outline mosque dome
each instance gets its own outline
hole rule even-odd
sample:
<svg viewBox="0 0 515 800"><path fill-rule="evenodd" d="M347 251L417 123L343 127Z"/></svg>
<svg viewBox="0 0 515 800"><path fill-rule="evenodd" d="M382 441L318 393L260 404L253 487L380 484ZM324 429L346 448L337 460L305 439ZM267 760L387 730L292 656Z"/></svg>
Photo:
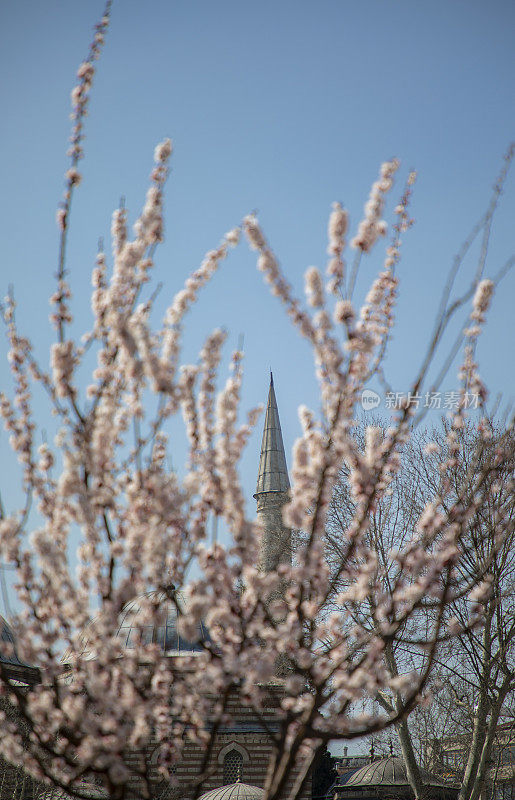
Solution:
<svg viewBox="0 0 515 800"><path fill-rule="evenodd" d="M405 764L403 758L396 756L390 756L390 757L379 759L358 769L349 776L342 788L346 790L351 787L359 787L363 788L370 787L404 787L409 785ZM424 782L430 786L435 786L448 787L439 778L426 770L422 769L421 772Z"/></svg>
<svg viewBox="0 0 515 800"><path fill-rule="evenodd" d="M179 612L176 604L164 591L151 591L135 597L126 603L119 615L115 635L121 642L123 648L129 650L141 645L157 644L166 656L192 655L203 652L203 643L210 641L209 633L203 622L199 623L194 641L189 641L179 634ZM102 618L101 614L86 626L81 635L81 655L88 660L95 659L97 654L92 642L97 637L93 635ZM145 619L144 608L153 605L156 609L152 623ZM73 652L68 648L61 660L66 663ZM184 606L184 599L178 591L176 595L179 606Z"/></svg>
<svg viewBox="0 0 515 800"><path fill-rule="evenodd" d="M187 655L203 651L203 643L209 641L209 634L204 624L200 622L197 628L197 635L192 643L180 636L178 628L179 613L176 603L162 592L153 591L136 597L125 605L120 615L120 622L116 635L122 641L125 648L131 649L140 644L158 644L162 651L168 656ZM158 606L157 619L151 624L142 621L143 615L143 606L150 601ZM177 599L184 603L182 595L177 595Z"/></svg>
<svg viewBox="0 0 515 800"><path fill-rule="evenodd" d="M0 615L0 663L19 666L27 666L19 659L16 651L14 635L11 628L5 619Z"/></svg>
<svg viewBox="0 0 515 800"><path fill-rule="evenodd" d="M19 685L32 686L40 682L40 676L38 668L30 665L20 659L17 652L16 645L16 640L12 628L4 618L0 614L0 662L4 675L8 677L10 681Z"/></svg>
<svg viewBox="0 0 515 800"><path fill-rule="evenodd" d="M226 785L213 790L208 791L200 796L199 800L262 800L265 794L263 789L253 785L242 783L238 781L232 784Z"/></svg>

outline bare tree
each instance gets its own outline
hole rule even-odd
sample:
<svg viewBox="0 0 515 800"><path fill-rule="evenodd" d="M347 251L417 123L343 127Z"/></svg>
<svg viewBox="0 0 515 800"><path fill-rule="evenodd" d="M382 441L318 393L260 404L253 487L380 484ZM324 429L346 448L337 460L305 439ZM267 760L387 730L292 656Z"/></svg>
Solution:
<svg viewBox="0 0 515 800"><path fill-rule="evenodd" d="M487 778L499 720L513 693L515 632L513 608L514 600L514 525L513 460L507 459L502 470L487 478L488 489L468 520L462 543L462 555L455 569L456 599L449 605L447 624L457 634L451 637L443 636L433 657L435 666L430 688L434 700L428 709L421 708L408 719L399 720L396 727L410 782L417 797L424 796L424 784L420 766L425 759L433 769L449 772L447 763L452 742L459 742L459 760L453 773L461 780L460 800L476 800ZM442 470L442 453L448 449L449 426L431 431L412 439L403 454L403 466L390 486L390 492L375 509L369 529L369 542L383 568L384 592L393 592L397 575L390 562L390 550L404 547L425 506L432 514L447 513L459 494L468 507L474 490L474 474L493 460L500 441L506 437L513 441L513 430L493 429L490 441L482 441L473 425L460 428L450 469ZM426 663L424 636L434 612L429 602L396 641L386 643L384 653L385 663L393 677L409 669L424 670ZM328 519L327 545L330 559L337 562L342 533L353 511L345 472L335 488ZM372 628L375 624L375 597L371 594L364 603L350 611L353 619L359 614ZM376 699L390 713L402 703L402 693L379 692ZM481 579L480 588L465 597L457 588ZM478 614L478 625L470 625L471 615ZM434 505L433 497L438 497L440 509Z"/></svg>
<svg viewBox="0 0 515 800"><path fill-rule="evenodd" d="M456 580L466 580L480 568L485 574L484 593L477 594L477 603L480 608L482 624L476 628L465 627L462 633L443 647L439 660L439 672L448 689L449 696L462 717L463 767L460 800L476 800L484 786L491 763L499 723L512 702L515 685L515 526L514 461L508 461L503 472L498 474L491 483L489 496L470 522L467 534L469 557L461 563ZM463 469L469 468L472 456L472 431L467 429L460 438L459 460ZM461 599L453 605L452 612L457 625L463 626L470 610ZM496 432L481 457L486 458L496 447L497 437L502 434Z"/></svg>

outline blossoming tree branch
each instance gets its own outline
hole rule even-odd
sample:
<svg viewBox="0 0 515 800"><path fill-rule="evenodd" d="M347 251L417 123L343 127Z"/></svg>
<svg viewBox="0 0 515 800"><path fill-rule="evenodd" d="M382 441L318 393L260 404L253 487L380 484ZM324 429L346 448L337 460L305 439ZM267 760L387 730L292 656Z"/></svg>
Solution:
<svg viewBox="0 0 515 800"><path fill-rule="evenodd" d="M295 296L254 214L225 235L176 293L158 330L150 322L155 296L150 289L163 232L163 197L173 148L169 139L157 145L144 207L131 233L124 206L113 211L111 254L99 249L92 275L93 328L78 340L73 331L66 254L72 197L79 187L85 115L110 13L109 1L72 95L73 126L65 192L58 216L60 251L51 322L56 330L48 367L37 362L31 343L17 327L13 295L4 304L13 391L1 394L0 411L20 466L25 506L3 509L0 525L0 558L16 568L17 613L14 625L19 658L38 669L40 680L30 687L21 686L0 663L3 702L14 711L0 741L0 752L38 779L74 798L86 797L93 782L110 798L153 797L149 751L163 778L173 784L174 769L190 743L200 747L205 757L186 791L200 793L217 729L229 719L232 693L259 717L270 685L280 686L279 726L266 729L273 748L265 788L268 800L284 796L288 780L291 800L302 790L315 756L333 739L350 740L395 724L421 702L440 642L481 623L483 603L489 592L488 563L480 560L466 581L455 581L471 539L466 535L512 454L513 438L507 429L483 455L492 430L475 352L498 279L476 273L465 296L456 298L448 285L427 354L410 390L414 396L421 390L449 319L471 300L456 388L461 398L448 423L440 483L400 547L389 551L385 565L369 545L369 523L399 470L416 421L416 409L408 402L398 409L388 430L368 426L362 447L354 434L358 401L371 375L379 375L395 318L402 240L412 224L408 210L416 174L409 173L390 234L383 216L400 165L396 159L383 163L355 235L349 234L347 210L335 203L328 222L328 263L325 272L311 266L306 273L306 303ZM299 407L301 434L294 445L290 496L283 510L283 525L302 532L293 559L268 572L260 568L261 525L247 517L237 465L259 413L255 410L240 424L241 352L233 353L231 372L218 392L217 379L226 334L216 329L207 339L196 364L181 363L181 336L186 315L203 288L243 237L257 255L257 266L291 323L310 344L320 391L320 411ZM200 623L209 631L196 652L172 658L142 636L127 650L117 634L123 609L136 596L141 596L141 625L158 625L164 602L178 605L181 636L196 643ZM432 609L427 635L417 643L424 653L423 669L393 676L384 655L422 609ZM340 534L338 564L328 565L325 547L326 516L341 466L345 465L353 513ZM467 416L466 394L472 391L482 399L476 450L465 471L458 466L460 434ZM354 287L361 260L386 241L384 262L361 308L355 306ZM182 480L169 466L169 422L181 414L189 445L188 469ZM41 386L60 427L56 440L42 444L33 408L33 385ZM224 520L232 542L210 544L208 529L213 517ZM387 713L371 703L385 691L401 699ZM78 373L93 353L96 363L85 389ZM513 154L511 149L496 187L488 227ZM460 598L469 611L459 622L448 613ZM499 515L495 534L501 547L508 521ZM67 554L78 536L75 570ZM188 568L195 563L198 577L187 581ZM354 611L367 602L366 622Z"/></svg>

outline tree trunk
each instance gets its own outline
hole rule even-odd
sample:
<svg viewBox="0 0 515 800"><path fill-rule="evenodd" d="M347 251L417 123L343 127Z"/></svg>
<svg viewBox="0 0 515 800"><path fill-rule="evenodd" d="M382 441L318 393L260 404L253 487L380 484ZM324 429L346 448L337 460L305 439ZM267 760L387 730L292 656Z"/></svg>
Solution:
<svg viewBox="0 0 515 800"><path fill-rule="evenodd" d="M469 800L477 780L481 758L488 732L487 716L491 709L489 696L490 672L492 666L490 662L491 648L491 640L490 631L493 613L493 608L490 604L489 612L485 621L482 640L483 657L482 672L479 688L479 698L476 715L474 721L472 741L469 752L462 783L457 800Z"/></svg>
<svg viewBox="0 0 515 800"><path fill-rule="evenodd" d="M497 727L500 714L509 686L509 681L508 684L503 686L499 692L497 701L492 709L491 715L488 724L486 738L482 750L475 778L473 783L470 787L470 791L469 800L478 800L480 794L485 782L486 774L493 746L497 731Z"/></svg>
<svg viewBox="0 0 515 800"><path fill-rule="evenodd" d="M396 726L402 754L405 765L408 780L417 800L421 800L425 797L427 792L415 754L407 721L405 718L399 723Z"/></svg>
<svg viewBox="0 0 515 800"><path fill-rule="evenodd" d="M426 790L415 754L407 719L403 719L395 725L398 736L402 754L406 770L408 781L414 793L416 800L422 800L425 796ZM385 649L385 660L390 674L395 678L398 674L398 670L395 657L391 645L387 645ZM394 700L395 710L399 711L402 706L402 699L397 692Z"/></svg>

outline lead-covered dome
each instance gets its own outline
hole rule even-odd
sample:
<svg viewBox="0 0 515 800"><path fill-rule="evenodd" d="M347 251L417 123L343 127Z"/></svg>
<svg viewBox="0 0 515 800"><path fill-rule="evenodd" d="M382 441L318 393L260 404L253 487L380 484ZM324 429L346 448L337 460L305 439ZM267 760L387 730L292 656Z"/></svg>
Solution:
<svg viewBox="0 0 515 800"><path fill-rule="evenodd" d="M0 663L21 666L28 666L19 659L16 651L15 638L11 628L5 619L0 615Z"/></svg>
<svg viewBox="0 0 515 800"><path fill-rule="evenodd" d="M40 682L40 676L38 668L32 666L21 660L17 652L16 645L16 639L11 627L5 619L0 615L0 662L4 674L10 680L22 685L33 686Z"/></svg>
<svg viewBox="0 0 515 800"><path fill-rule="evenodd" d="M409 784L406 769L403 758L396 756L391 756L386 758L380 759L364 766L354 772L346 781L342 788L346 789L350 787L405 786ZM422 769L421 773L425 783L431 786L447 786L439 778L426 770Z"/></svg>
<svg viewBox="0 0 515 800"><path fill-rule="evenodd" d="M256 786L239 782L223 786L209 791L200 796L199 800L262 800L265 794L264 790Z"/></svg>
<svg viewBox="0 0 515 800"><path fill-rule="evenodd" d="M209 641L209 635L205 625L201 622L197 627L197 635L194 641L188 641L179 634L179 615L178 606L182 605L184 601L182 597L178 592L176 603L162 592L149 592L130 601L125 605L120 615L120 623L116 634L122 642L125 648L130 649L138 645L157 644L165 654L169 656L185 655L203 651L203 643ZM152 624L147 623L144 619L143 607L149 603L157 605L156 618Z"/></svg>
<svg viewBox="0 0 515 800"><path fill-rule="evenodd" d="M184 599L181 593L173 591L170 596L162 591L152 591L136 597L126 603L119 614L117 627L114 634L120 641L123 648L129 650L144 645L157 644L166 656L194 655L204 651L203 644L211 640L206 627L202 622L197 626L196 635L191 642L179 634L179 624L180 612L178 608L184 607ZM80 654L83 659L95 660L98 654L95 643L101 642L102 613L87 625L80 637ZM69 647L62 657L62 663L68 663L74 653ZM152 622L149 622L145 612L149 607L153 607Z"/></svg>

